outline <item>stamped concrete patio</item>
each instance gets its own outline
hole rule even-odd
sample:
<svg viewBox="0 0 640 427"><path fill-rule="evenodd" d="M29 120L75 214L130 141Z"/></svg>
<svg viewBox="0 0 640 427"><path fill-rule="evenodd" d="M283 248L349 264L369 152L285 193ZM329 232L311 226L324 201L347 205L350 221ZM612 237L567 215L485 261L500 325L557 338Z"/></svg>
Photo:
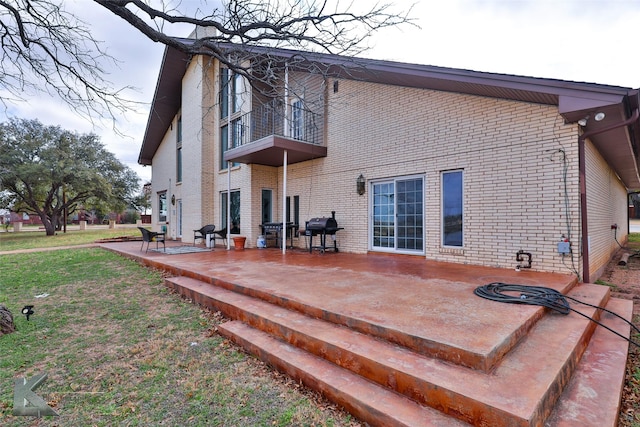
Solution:
<svg viewBox="0 0 640 427"><path fill-rule="evenodd" d="M291 250L284 255L277 249L229 250L219 247L211 251L176 255L140 250L140 242L105 243L101 246L172 274L166 284L193 301L223 312L233 320L220 327L221 333L280 370L314 388L371 425L442 426L458 425L507 426L615 426L628 347L624 340L575 313L564 316L536 306L503 304L479 298L472 291L478 286L496 282L549 287L595 305L604 306L630 320L632 307L629 301L610 299L608 287L577 283L575 276L433 262L422 257L372 254L325 253ZM574 308L601 321L625 336L629 336L629 327L609 314L583 305Z"/></svg>

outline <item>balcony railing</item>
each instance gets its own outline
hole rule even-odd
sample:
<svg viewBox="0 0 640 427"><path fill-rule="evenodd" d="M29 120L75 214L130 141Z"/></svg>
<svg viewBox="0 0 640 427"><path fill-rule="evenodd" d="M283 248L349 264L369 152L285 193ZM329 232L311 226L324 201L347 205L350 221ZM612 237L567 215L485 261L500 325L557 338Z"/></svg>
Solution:
<svg viewBox="0 0 640 427"><path fill-rule="evenodd" d="M268 136L278 136L312 144L320 145L322 141L323 116L306 109L291 106L288 116L283 102L272 101L271 103L262 105L232 121L232 144L231 148L235 148L252 143Z"/></svg>

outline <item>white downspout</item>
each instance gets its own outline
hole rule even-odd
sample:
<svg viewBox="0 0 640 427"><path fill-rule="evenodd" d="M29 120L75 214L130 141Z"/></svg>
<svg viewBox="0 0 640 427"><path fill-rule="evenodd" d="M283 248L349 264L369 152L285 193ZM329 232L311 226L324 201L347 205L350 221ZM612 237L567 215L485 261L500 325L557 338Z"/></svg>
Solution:
<svg viewBox="0 0 640 427"><path fill-rule="evenodd" d="M286 204L287 184L287 170L288 154L287 150L284 150L283 157L283 205L282 216L283 220L282 233L282 253L285 254L286 252L286 241L288 232L286 220L286 212L287 208Z"/></svg>
<svg viewBox="0 0 640 427"><path fill-rule="evenodd" d="M232 111L232 70L228 69L227 105L227 150L231 149L232 137L232 123L231 119ZM228 186L227 199L227 222L226 226L227 232L227 251L231 248L230 242L231 238L230 234L231 228L231 217L230 219L231 211L231 170L232 162L227 161L227 182Z"/></svg>
<svg viewBox="0 0 640 427"><path fill-rule="evenodd" d="M287 169L288 155L287 150L284 150L283 157L283 183L282 206L282 253L286 254L286 241L287 233L286 212L287 208L286 204L287 186ZM289 91L289 79L288 64L285 64L285 85L284 89L285 103L285 136L290 136L290 124Z"/></svg>

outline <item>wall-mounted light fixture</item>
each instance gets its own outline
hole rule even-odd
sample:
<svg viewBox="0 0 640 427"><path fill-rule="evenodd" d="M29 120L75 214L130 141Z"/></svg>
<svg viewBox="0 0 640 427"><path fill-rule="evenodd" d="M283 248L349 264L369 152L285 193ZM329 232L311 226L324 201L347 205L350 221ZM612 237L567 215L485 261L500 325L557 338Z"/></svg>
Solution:
<svg viewBox="0 0 640 427"><path fill-rule="evenodd" d="M593 119L598 122L604 120L604 119L607 115L603 112L598 112L594 115ZM583 127L587 125L589 118L590 120L590 115L588 115L583 118L579 120L578 119L578 124Z"/></svg>
<svg viewBox="0 0 640 427"><path fill-rule="evenodd" d="M357 179L356 182L356 187L358 195L363 195L365 192L365 179L363 175L361 174L360 174Z"/></svg>

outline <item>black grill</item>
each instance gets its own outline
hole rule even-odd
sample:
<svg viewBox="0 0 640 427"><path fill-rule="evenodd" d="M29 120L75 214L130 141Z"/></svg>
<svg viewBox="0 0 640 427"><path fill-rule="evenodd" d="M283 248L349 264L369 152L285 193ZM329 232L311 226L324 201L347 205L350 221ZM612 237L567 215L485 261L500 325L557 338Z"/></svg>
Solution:
<svg viewBox="0 0 640 427"><path fill-rule="evenodd" d="M309 252L311 253L313 249L319 249L322 253L327 249L326 242L326 236L332 236L333 244L333 248L335 252L338 252L337 242L335 236L336 232L344 228L339 227L335 217L335 211L332 211L332 217L323 217L311 218L305 225L305 234L309 239ZM313 236L320 236L320 246L313 246Z"/></svg>
<svg viewBox="0 0 640 427"><path fill-rule="evenodd" d="M323 217L321 218L314 218L310 219L307 223L307 230L312 230L310 231L320 233L323 232L330 234L334 233L338 230L337 221L333 218L329 218Z"/></svg>

